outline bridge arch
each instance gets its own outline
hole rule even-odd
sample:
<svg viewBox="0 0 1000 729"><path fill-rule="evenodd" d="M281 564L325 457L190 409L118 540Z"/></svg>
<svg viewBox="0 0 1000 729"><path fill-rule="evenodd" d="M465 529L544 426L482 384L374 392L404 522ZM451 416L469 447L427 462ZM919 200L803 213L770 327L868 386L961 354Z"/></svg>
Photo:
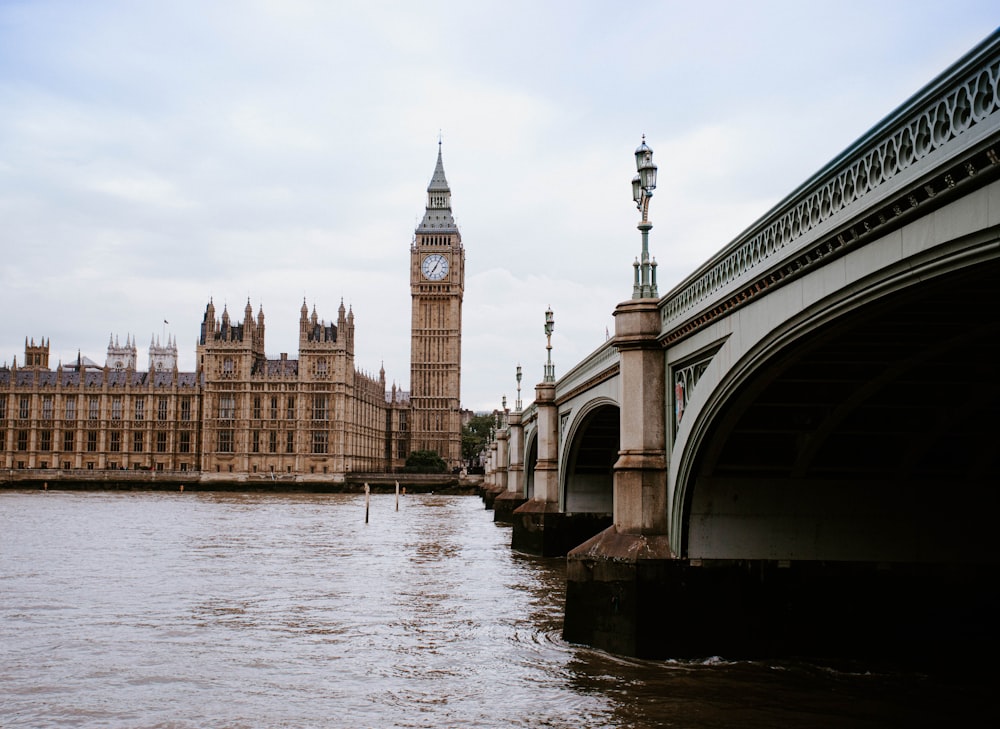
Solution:
<svg viewBox="0 0 1000 729"><path fill-rule="evenodd" d="M739 339L731 336L702 378L710 387L697 390L673 451L679 460L671 465L671 541L677 553L690 558L796 559L926 563L1000 559L1000 548L988 536L1000 497L991 485L1000 482L997 362L1000 351L1000 317L994 291L1000 276L1000 234L993 228L921 259L889 268L802 311L738 356Z"/></svg>
<svg viewBox="0 0 1000 729"><path fill-rule="evenodd" d="M613 510L613 466L617 459L620 446L620 405L611 397L599 397L586 403L575 416L568 427L559 471L561 476L560 491L561 511L568 513L612 514Z"/></svg>

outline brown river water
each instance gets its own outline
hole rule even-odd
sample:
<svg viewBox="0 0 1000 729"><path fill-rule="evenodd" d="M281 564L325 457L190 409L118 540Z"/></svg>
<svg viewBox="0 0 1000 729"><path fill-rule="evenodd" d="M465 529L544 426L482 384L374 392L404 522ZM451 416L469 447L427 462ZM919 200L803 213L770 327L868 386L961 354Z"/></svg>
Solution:
<svg viewBox="0 0 1000 729"><path fill-rule="evenodd" d="M565 560L532 558L510 552L510 527L496 525L478 497L422 495L396 496L373 495L366 525L364 495L287 495L271 494L49 491L0 491L0 727L198 727L867 727L958 726L997 722L994 680L960 666L936 673L848 664L832 666L806 660L732 661L716 656L694 661L644 661L618 657L561 640Z"/></svg>

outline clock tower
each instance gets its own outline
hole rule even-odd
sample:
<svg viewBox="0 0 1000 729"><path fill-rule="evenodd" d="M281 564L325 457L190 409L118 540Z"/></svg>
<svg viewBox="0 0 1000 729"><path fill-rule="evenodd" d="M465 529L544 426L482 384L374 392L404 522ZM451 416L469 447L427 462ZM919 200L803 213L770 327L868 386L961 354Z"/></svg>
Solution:
<svg viewBox="0 0 1000 729"><path fill-rule="evenodd" d="M464 252L460 234L452 214L450 190L444 173L440 140L436 166L428 188L425 214L415 233L411 249L411 290L412 304L411 337L410 450L435 450L452 468L461 465L460 373L461 353L461 320L464 285Z"/></svg>

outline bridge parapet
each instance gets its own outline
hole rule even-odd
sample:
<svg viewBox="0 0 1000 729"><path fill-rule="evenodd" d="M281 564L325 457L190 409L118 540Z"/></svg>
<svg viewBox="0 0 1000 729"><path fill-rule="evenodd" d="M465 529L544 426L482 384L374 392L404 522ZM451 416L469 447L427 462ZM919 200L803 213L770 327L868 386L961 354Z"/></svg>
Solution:
<svg viewBox="0 0 1000 729"><path fill-rule="evenodd" d="M596 380L602 380L616 373L620 357L617 349L610 338L556 381L556 400L561 401L569 397L582 388L587 389L593 386Z"/></svg>
<svg viewBox="0 0 1000 729"><path fill-rule="evenodd" d="M1000 115L1000 33L995 33L871 130L661 299L661 339L666 346L749 301L753 297L884 233L957 193L957 189L980 183L996 174L1000 161L996 147Z"/></svg>

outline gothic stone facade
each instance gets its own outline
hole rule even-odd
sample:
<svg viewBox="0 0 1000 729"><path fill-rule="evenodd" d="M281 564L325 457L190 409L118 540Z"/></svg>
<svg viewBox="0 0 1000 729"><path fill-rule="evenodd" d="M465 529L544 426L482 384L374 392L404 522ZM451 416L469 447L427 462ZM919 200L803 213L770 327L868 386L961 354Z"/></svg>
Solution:
<svg viewBox="0 0 1000 729"><path fill-rule="evenodd" d="M219 319L212 301L207 305L198 340L195 372L178 372L176 342L151 342L149 371L139 371L134 340L121 345L112 337L103 367L80 356L75 363L49 368L49 342L25 342L25 364L0 368L0 470L41 470L40 476L56 479L81 471L139 471L191 473L192 480L254 480L343 481L358 473L399 471L411 450L435 449L452 467L460 464L460 392L461 308L464 285L464 251L453 215L439 147L436 168L427 192L427 210L411 244L411 393L386 386L384 369L375 378L357 370L354 363L354 315L341 304L335 324L324 322L304 302L300 311L298 359L268 358L265 353L265 317L261 308L255 316L248 300L241 323L233 322L225 307Z"/></svg>
<svg viewBox="0 0 1000 729"><path fill-rule="evenodd" d="M48 367L48 343L26 345L25 366L0 369L0 468L52 471L51 478L72 477L74 470L188 472L202 480L288 480L343 481L350 472L385 472L400 469L407 453L407 404L405 394L394 387L387 392L384 371L376 379L354 369L354 315L341 304L336 325L323 322L303 304L299 324L299 359L268 359L264 354L264 311L254 316L248 301L242 323L234 324L226 310L218 320L212 302L207 306L197 349L197 371L180 372L174 367L135 371L134 345L110 345L105 367L88 366L82 357L69 366Z"/></svg>

